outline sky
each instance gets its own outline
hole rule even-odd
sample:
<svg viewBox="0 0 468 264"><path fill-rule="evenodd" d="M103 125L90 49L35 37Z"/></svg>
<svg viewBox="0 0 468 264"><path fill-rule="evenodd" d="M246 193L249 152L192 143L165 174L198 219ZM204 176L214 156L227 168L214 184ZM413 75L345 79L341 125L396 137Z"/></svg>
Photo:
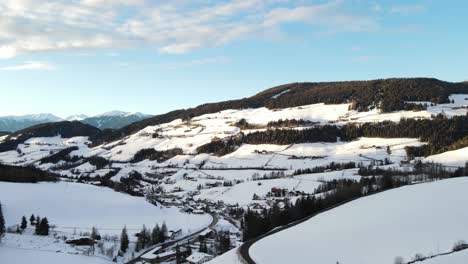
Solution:
<svg viewBox="0 0 468 264"><path fill-rule="evenodd" d="M0 0L0 115L14 115L52 113L62 117L74 114L93 115L113 110L159 114L177 109L193 107L200 104L247 97L271 87L291 82L357 80L397 77L431 77L455 82L468 80L468 34L467 1L418 0L392 1L342 0L327 1L311 0L186 0Z"/></svg>

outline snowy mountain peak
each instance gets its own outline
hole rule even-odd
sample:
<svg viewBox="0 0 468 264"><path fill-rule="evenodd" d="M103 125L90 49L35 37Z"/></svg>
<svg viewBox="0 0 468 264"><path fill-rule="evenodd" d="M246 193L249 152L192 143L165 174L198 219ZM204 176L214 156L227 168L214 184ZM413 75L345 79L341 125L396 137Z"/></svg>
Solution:
<svg viewBox="0 0 468 264"><path fill-rule="evenodd" d="M106 112L95 116L96 117L122 117L135 116L141 118L149 116L139 112L126 112L117 110L113 110L113 111Z"/></svg>
<svg viewBox="0 0 468 264"><path fill-rule="evenodd" d="M89 116L82 114L75 114L77 115L72 115L67 117L66 120L69 121L79 121L83 120L87 118L89 118Z"/></svg>
<svg viewBox="0 0 468 264"><path fill-rule="evenodd" d="M94 116L96 117L111 116L124 116L130 113L128 112L121 111L115 110L107 112Z"/></svg>
<svg viewBox="0 0 468 264"><path fill-rule="evenodd" d="M28 120L44 121L49 122L61 121L62 120L61 118L49 113L41 113L39 114L35 114L16 116L6 116L1 118L6 119L21 121Z"/></svg>

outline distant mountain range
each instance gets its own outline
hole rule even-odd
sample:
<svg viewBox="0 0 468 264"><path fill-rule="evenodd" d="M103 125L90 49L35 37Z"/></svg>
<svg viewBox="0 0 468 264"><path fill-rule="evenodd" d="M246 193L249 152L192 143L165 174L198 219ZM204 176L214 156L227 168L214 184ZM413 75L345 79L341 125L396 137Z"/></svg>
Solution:
<svg viewBox="0 0 468 264"><path fill-rule="evenodd" d="M79 114L70 116L64 119L49 113L17 116L6 116L0 117L0 131L13 132L39 124L64 121L77 121L94 126L100 129L117 129L138 121L139 121L152 116L136 112L134 113L119 111L111 111L95 116L90 116Z"/></svg>
<svg viewBox="0 0 468 264"><path fill-rule="evenodd" d="M100 129L118 129L128 125L135 122L151 117L152 116L144 114L137 112L130 113L128 112L116 111L107 112L93 117L88 117L80 120L76 118L76 120L81 122L87 124L91 125Z"/></svg>

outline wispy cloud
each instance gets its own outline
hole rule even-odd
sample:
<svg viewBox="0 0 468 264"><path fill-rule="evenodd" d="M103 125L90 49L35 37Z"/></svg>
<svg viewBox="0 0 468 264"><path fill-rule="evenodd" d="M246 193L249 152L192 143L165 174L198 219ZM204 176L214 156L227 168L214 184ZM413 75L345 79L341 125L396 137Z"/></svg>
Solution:
<svg viewBox="0 0 468 264"><path fill-rule="evenodd" d="M315 28L318 32L329 32L333 33L370 31L378 28L378 23L373 17L356 13L351 9L346 8L344 0L333 0L323 3L311 3L307 1L277 0L175 1L128 0L87 0L73 1L51 0L5 0L0 2L2 17L0 24L0 58L11 58L23 53L46 51L56 51L104 49L117 49L142 46L154 48L162 53L179 54L203 48L223 45L232 41L260 36L267 32L282 31L282 24L299 23Z"/></svg>
<svg viewBox="0 0 468 264"><path fill-rule="evenodd" d="M426 10L425 6L421 5L403 5L399 6L395 6L390 9L390 13L407 14L419 13L424 11Z"/></svg>
<svg viewBox="0 0 468 264"><path fill-rule="evenodd" d="M203 65L212 64L226 64L230 62L229 58L222 56L218 56L220 57L212 57L199 59L185 62L176 64L172 64L167 67L167 69L171 70L175 70L177 69L194 67Z"/></svg>
<svg viewBox="0 0 468 264"><path fill-rule="evenodd" d="M0 70L5 71L18 71L37 70L54 70L55 68L54 66L46 62L34 61L27 61L22 64L17 65L0 67Z"/></svg>

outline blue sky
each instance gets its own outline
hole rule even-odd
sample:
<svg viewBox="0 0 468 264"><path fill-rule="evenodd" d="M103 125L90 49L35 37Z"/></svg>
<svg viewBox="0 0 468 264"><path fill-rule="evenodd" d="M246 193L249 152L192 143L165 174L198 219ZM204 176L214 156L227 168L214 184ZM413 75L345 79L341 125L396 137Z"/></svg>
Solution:
<svg viewBox="0 0 468 264"><path fill-rule="evenodd" d="M204 103L246 97L273 86L290 82L311 81L357 80L393 77L433 77L449 81L468 81L468 36L467 1L448 1L436 0L380 1L352 0L347 1L229 0L224 1L202 0L187 1L105 0L50 1L42 0L5 0L0 3L0 89L2 100L0 115L15 115L50 112L63 117L76 113L91 115L113 110L158 114L177 109L191 107Z"/></svg>

